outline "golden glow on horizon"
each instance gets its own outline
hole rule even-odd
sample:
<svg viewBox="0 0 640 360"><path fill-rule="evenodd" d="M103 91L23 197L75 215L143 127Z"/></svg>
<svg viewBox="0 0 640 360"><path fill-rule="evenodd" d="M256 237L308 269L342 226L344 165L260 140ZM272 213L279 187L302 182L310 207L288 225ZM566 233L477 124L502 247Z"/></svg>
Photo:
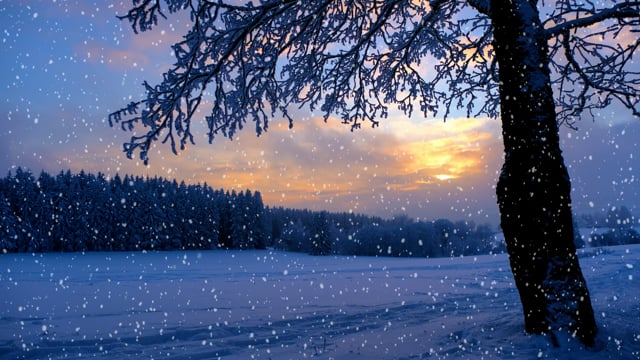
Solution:
<svg viewBox="0 0 640 360"><path fill-rule="evenodd" d="M134 35L128 23L115 20L114 15L125 15L131 7L123 2L114 2L107 9L83 2L74 3L72 12L66 2L54 1L40 7L37 22L42 24L59 22L55 36L44 36L39 26L23 26L20 37L9 36L5 61L21 66L8 66L6 72L11 80L5 87L5 130L1 142L5 173L19 166L38 174L42 169L54 175L61 171L102 173L108 177L116 174L165 178L192 184L205 182L213 188L260 191L267 205L338 211L360 211L390 216L404 212L417 216L446 216L443 211L455 211L459 215L497 213L494 188L504 156L499 119L424 119L417 110L412 119L406 119L394 105L389 107L389 118L381 120L379 129L364 128L354 132L332 117L326 125L319 117L323 115L293 106L288 110L296 122L291 130L286 120L272 118L268 133L256 139L250 120L232 143L221 137L208 145L205 121L194 121L192 129L197 143L174 157L168 144L154 143L149 167L137 159L126 159L121 146L133 135L107 126L106 115L133 100L142 100L144 93L143 80L156 85L175 61L170 45L183 40L183 35L193 26L187 10L172 14L171 21L160 21L154 30ZM561 127L563 145L577 195L574 203L588 213L593 205L603 207L633 198L633 184L620 184L620 178L633 179L636 156L632 159L622 155L635 152L638 120L617 104L597 114L598 122L583 121L578 132ZM623 49L637 42L637 33L623 31L614 38L590 37L593 42L614 43ZM11 14L8 27L18 28L33 19L33 14L8 1ZM438 60L428 55L412 66L422 74L430 74ZM212 106L204 101L199 109L197 118L203 120ZM586 36L599 32L600 28L594 26L579 30ZM95 25L81 32L77 32L77 24L88 21ZM415 6L429 7L429 0L410 0ZM610 177L593 179L593 168ZM609 193L626 195L610 197L603 189L617 183ZM600 137L611 137L614 141L602 142ZM620 173L621 169L629 169L629 176ZM136 129L138 136L145 130Z"/></svg>
<svg viewBox="0 0 640 360"><path fill-rule="evenodd" d="M403 154L405 173L407 177L414 173L420 176L414 182L420 185L429 185L436 181L445 181L459 179L476 175L483 171L483 154L486 150L487 145L494 136L489 129L484 129L488 119L455 119L439 126L435 124L423 125L424 129L414 127L404 131L399 131L405 138L399 154ZM429 126L436 129L430 131ZM421 135L425 140L419 140Z"/></svg>
<svg viewBox="0 0 640 360"><path fill-rule="evenodd" d="M245 190L260 191L266 205L344 211L364 211L373 206L382 207L398 202L403 198L425 197L431 191L443 191L442 186L453 186L477 181L479 176L493 176L494 172L487 170L488 153L498 140L499 123L486 119L429 120L414 122L404 117L389 118L379 129L364 128L354 132L334 118L325 123L321 118L299 119L290 130L285 122L274 122L267 133L259 137L247 131L241 133L232 141L221 138L211 144L199 139L197 146L190 146L178 156L170 155L166 146L156 145L149 167L144 167L137 161L126 160L114 146L120 160L115 161L113 156L105 153L102 169L109 168L114 172L139 174L145 176L159 176L189 183L205 183L214 188L241 191Z"/></svg>
<svg viewBox="0 0 640 360"><path fill-rule="evenodd" d="M443 181L453 179L455 179L457 176L446 174L438 174L433 177L437 178L439 180Z"/></svg>
<svg viewBox="0 0 640 360"><path fill-rule="evenodd" d="M495 135L499 124L488 119L456 119L443 123L414 123L404 118L397 118L393 120L392 131L371 130L352 134L339 127L316 123L317 128L308 128L303 131L316 134L317 138L306 138L300 141L310 141L320 149L325 138L339 139L340 147L345 146L347 160L327 163L313 168L305 175L305 164L298 164L299 178L285 191L291 195L291 190L296 189L298 195L306 194L305 200L339 198L340 196L364 193L375 188L401 192L421 191L434 188L438 182L451 181L464 181L486 172L486 152L499 138ZM316 187L313 179L323 178L323 188ZM354 160L357 164L359 159L364 162L364 166L354 166ZM359 167L367 171L357 171ZM376 164L367 166L366 162ZM288 201L294 200L289 196Z"/></svg>
<svg viewBox="0 0 640 360"><path fill-rule="evenodd" d="M423 142L412 143L408 144L411 162L407 165L412 172L419 173L427 177L434 177L440 180L446 180L459 178L463 176L475 174L480 171L482 150L480 146L480 141L483 137L486 138L486 134L462 134L456 138L444 138Z"/></svg>

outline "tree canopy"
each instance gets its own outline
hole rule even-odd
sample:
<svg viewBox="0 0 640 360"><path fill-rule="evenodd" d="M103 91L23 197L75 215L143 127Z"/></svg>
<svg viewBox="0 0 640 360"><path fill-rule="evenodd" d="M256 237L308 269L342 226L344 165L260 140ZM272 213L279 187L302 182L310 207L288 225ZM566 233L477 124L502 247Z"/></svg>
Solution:
<svg viewBox="0 0 640 360"><path fill-rule="evenodd" d="M250 121L259 135L266 131L272 117L284 117L293 125L292 106L319 110L326 120L334 114L355 130L365 123L377 126L381 118L387 117L392 105L409 116L417 110L421 115L447 117L454 111L462 111L468 116L501 117L505 157L496 191L510 263L523 306L526 331L534 333L551 333L554 344L559 345L554 332L568 329L586 345L594 345L597 327L587 287L575 251L570 179L560 148L558 122L573 126L578 119L617 102L637 117L640 113L640 72L633 59L640 45L640 1L603 2L564 0L549 3L530 0L440 0L422 1L400 0L267 0L245 3L217 1L165 0L169 12L188 11L194 24L183 40L172 46L177 60L159 85L146 84L147 98L110 115L109 121L131 131L144 127L143 134L135 133L123 148L129 158L137 154L147 163L152 143L169 141L174 152L195 141L190 128L200 106L212 108L205 118L210 142L219 134L231 138ZM135 1L131 10L120 18L128 20L136 32L151 29L165 14L160 0Z"/></svg>
<svg viewBox="0 0 640 360"><path fill-rule="evenodd" d="M181 41L172 46L177 61L157 86L144 82L148 97L110 115L110 124L121 122L123 129L133 130L142 125L146 132L133 135L124 148L129 158L137 154L148 162L150 145L156 140L169 141L174 152L194 142L191 124L198 108L206 103L209 115L205 116L210 142L219 134L231 138L251 120L258 136L267 130L272 117L284 117L293 125L290 107L305 107L322 112L325 118L335 114L353 129L367 122L373 126L388 115L390 105L410 115L416 110L425 116L448 116L453 111L464 111L467 116L499 116L499 88L490 1L326 0L322 1L266 0L241 5L236 2L173 0L136 1L130 11L119 18L129 20L135 32L151 30L167 12L189 11L193 26ZM614 4L563 0L539 5L546 15L542 22L547 42L558 121L572 125L583 115L617 102L629 108L636 116L640 116L640 72L632 59L639 46L640 1L622 1ZM535 68L541 64L526 64Z"/></svg>

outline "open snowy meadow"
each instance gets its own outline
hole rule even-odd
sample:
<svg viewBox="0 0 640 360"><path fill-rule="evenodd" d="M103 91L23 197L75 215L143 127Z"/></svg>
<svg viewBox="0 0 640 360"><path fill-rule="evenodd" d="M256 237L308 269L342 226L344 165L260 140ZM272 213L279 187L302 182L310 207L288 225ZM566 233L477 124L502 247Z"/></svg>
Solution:
<svg viewBox="0 0 640 360"><path fill-rule="evenodd" d="M591 291L600 330L597 349L587 350L569 336L559 336L561 348L553 348L545 337L525 335L519 301L506 255L435 259L348 257L314 257L303 254L274 251L231 251L131 253L19 254L0 254L0 359L130 358L145 359L440 359L640 359L640 245L581 250L581 263Z"/></svg>

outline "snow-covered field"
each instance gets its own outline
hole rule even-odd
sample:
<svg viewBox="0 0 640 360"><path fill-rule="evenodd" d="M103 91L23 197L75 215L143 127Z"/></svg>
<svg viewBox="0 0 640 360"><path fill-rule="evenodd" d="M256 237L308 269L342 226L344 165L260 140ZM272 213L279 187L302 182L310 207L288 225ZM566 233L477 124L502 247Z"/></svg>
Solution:
<svg viewBox="0 0 640 360"><path fill-rule="evenodd" d="M600 330L597 350L583 350L577 341L567 337L559 349L551 348L545 337L525 335L521 309L506 255L439 259L412 259L353 257L313 257L302 254L270 251L241 251L0 255L0 359L121 358L156 359L481 359L640 359L640 245L585 250L581 257L581 263L589 284Z"/></svg>

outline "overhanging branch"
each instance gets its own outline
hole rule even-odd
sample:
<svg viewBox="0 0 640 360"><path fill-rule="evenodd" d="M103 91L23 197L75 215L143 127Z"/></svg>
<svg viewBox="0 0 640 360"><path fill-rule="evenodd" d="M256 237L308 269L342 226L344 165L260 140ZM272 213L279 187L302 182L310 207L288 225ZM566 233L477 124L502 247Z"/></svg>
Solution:
<svg viewBox="0 0 640 360"><path fill-rule="evenodd" d="M581 17L558 24L550 28L545 31L547 39L550 39L572 29L582 28L590 26L608 19L624 19L635 18L640 19L640 2L627 2L625 3L618 4L608 9L604 9L586 17Z"/></svg>

